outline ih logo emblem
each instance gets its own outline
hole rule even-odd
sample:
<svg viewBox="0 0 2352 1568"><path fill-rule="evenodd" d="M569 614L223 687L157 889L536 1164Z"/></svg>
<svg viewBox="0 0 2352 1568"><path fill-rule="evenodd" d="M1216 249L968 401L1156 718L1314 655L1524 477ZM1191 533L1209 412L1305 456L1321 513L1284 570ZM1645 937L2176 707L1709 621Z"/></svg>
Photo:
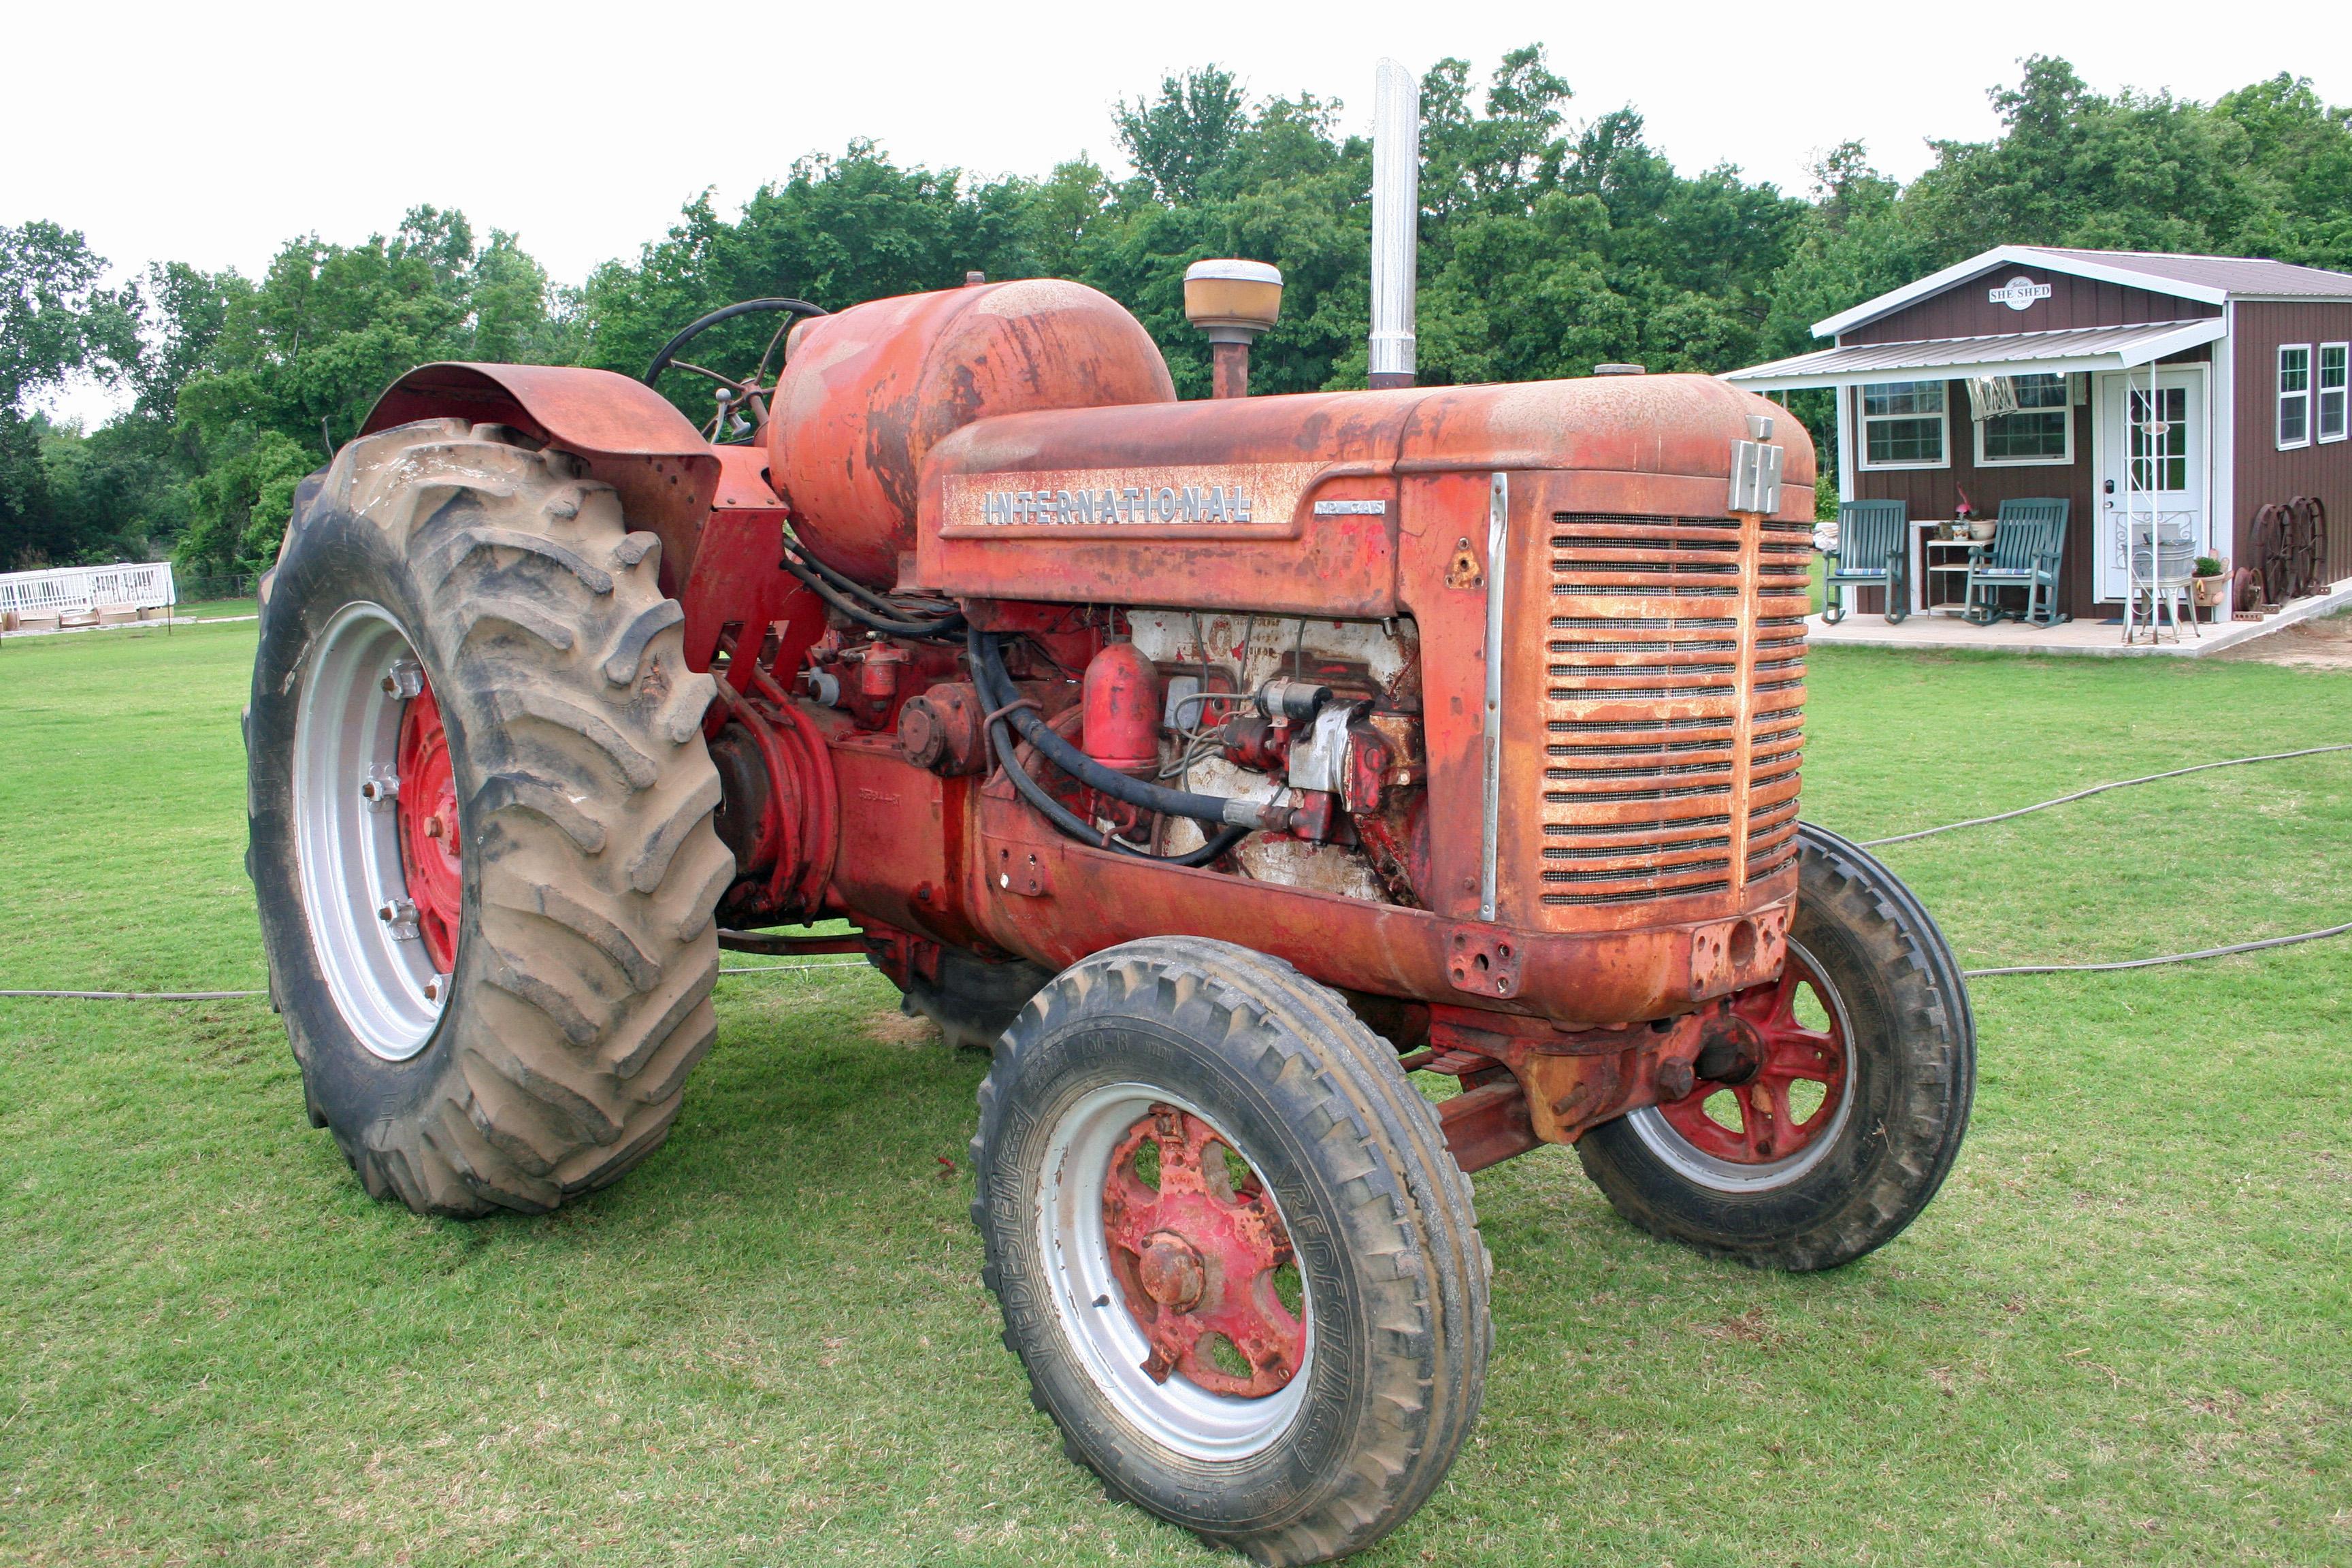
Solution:
<svg viewBox="0 0 2352 1568"><path fill-rule="evenodd" d="M2024 276L2011 278L2005 285L1989 290L1990 302L2006 305L2013 310L2021 312L2039 300L2050 298L2053 292L2052 284L2036 283Z"/></svg>

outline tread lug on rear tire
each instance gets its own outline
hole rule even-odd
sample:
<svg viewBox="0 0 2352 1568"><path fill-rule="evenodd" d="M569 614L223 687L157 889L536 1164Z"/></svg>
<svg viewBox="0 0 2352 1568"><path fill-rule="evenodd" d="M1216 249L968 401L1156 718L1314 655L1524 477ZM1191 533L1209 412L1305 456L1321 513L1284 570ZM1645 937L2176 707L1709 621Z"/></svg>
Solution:
<svg viewBox="0 0 2352 1568"><path fill-rule="evenodd" d="M1004 1034L982 1091L974 1156L989 1279L1038 1405L1059 1424L1069 1456L1100 1475L1109 1494L1270 1564L1322 1562L1363 1549L1408 1517L1438 1486L1476 1418L1490 1342L1486 1255L1478 1237L1469 1183L1447 1151L1433 1108L1339 997L1281 962L1223 942L1185 938L1136 942L1084 959L1032 997ZM1155 1384L1135 1357L1150 1342L1130 1303L1136 1274L1105 1238L1106 1191L1139 1130L1181 1125L1237 1152L1296 1247L1299 1357L1273 1393L1217 1394L1180 1368ZM1230 1261L1207 1272L1223 1290ZM1150 1214L1166 1215L1155 1177Z"/></svg>
<svg viewBox="0 0 2352 1568"><path fill-rule="evenodd" d="M1948 1175L1963 1141L1973 1099L1976 1037L1967 988L1957 960L1924 906L1886 867L1850 841L1809 824L1800 826L1801 885L1789 935L1792 957L1817 975L1822 1005L1843 1035L1846 1078L1841 1103L1822 1105L1820 1140L1796 1154L1747 1168L1709 1158L1652 1108L1589 1130L1576 1145L1585 1172L1623 1217L1654 1235L1759 1267L1804 1271L1842 1266L1891 1241L1922 1212Z"/></svg>
<svg viewBox="0 0 2352 1568"><path fill-rule="evenodd" d="M612 1181L658 1146L677 1114L684 1077L711 1044L718 950L710 908L732 862L709 825L719 784L698 727L712 679L685 668L676 605L660 593L653 536L630 531L615 495L565 453L535 449L509 429L437 418L354 440L301 495L277 565L266 579L247 737L251 870L272 974L312 1116L329 1127L369 1192L424 1212L468 1217L499 1208L538 1213ZM396 696L374 700L337 664L381 660L388 650L415 659L446 731L461 870L453 966L439 1001L417 1010L415 954L364 945L364 922L341 906L386 894L382 827L339 815L336 768L375 767L333 737L404 722ZM336 679L350 684L343 722L328 720Z"/></svg>

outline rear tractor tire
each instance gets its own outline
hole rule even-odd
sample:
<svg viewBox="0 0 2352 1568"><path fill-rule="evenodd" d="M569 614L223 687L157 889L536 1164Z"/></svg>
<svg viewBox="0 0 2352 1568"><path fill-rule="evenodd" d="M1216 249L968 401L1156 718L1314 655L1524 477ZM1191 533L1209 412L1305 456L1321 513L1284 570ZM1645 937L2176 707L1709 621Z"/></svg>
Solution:
<svg viewBox="0 0 2352 1568"><path fill-rule="evenodd" d="M251 873L271 975L315 1123L329 1128L370 1193L438 1215L541 1211L612 1181L660 1144L676 1115L686 1075L711 1044L718 946L711 913L734 868L709 822L720 789L699 728L713 683L683 665L679 608L657 586L658 541L628 529L614 491L505 427L443 418L386 430L347 445L316 487L306 484L278 565L266 583L247 732Z"/></svg>
<svg viewBox="0 0 2352 1568"><path fill-rule="evenodd" d="M1339 997L1276 960L1213 940L1153 938L1098 952L1065 972L1029 1001L1005 1032L980 1098L974 1217L985 1238L985 1279L1003 1307L1006 1343L1024 1362L1035 1403L1060 1425L1067 1455L1098 1473L1110 1494L1266 1563L1321 1563L1364 1548L1409 1516L1440 1483L1476 1417L1489 1346L1487 1258L1477 1233L1469 1183L1448 1152L1433 1108Z"/></svg>
<svg viewBox="0 0 2352 1568"><path fill-rule="evenodd" d="M1622 1216L1653 1234L1761 1268L1804 1271L1840 1267L1900 1235L1933 1197L1956 1160L1973 1103L1975 1033L1964 977L1941 932L1913 894L1882 864L1853 844L1809 824L1801 826L1800 889L1782 980L1740 994L1733 1009L1743 1022L1740 1042L1701 1053L1697 1085L1678 1102L1644 1109L1591 1129L1576 1143L1585 1171Z"/></svg>

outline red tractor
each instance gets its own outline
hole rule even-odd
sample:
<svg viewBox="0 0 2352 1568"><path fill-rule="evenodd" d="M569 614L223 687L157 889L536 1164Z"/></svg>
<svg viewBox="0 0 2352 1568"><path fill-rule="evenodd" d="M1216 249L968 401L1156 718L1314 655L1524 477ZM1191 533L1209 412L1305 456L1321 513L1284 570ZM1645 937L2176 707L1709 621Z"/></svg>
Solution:
<svg viewBox="0 0 2352 1568"><path fill-rule="evenodd" d="M861 952L953 1039L993 1048L972 1146L985 1274L1039 1403L1117 1496L1271 1563L1327 1560L1378 1539L1431 1495L1475 1419L1486 1367L1488 1271L1467 1173L1548 1142L1570 1142L1611 1203L1652 1233L1764 1267L1823 1269L1881 1246L1916 1216L1951 1166L1970 1104L1974 1037L1963 978L1932 920L1877 861L1798 819L1813 449L1773 405L1706 377L1667 375L1179 402L1153 340L1111 299L1071 282L1030 279L878 300L830 315L795 300L754 300L694 324L656 364L716 382L718 416L701 432L651 386L596 370L438 363L404 375L299 501L264 605L249 719L251 855L271 973L309 1101L372 1192L429 1214L543 1211L614 1180L661 1143L713 1031L719 950ZM678 357L717 320L780 311L769 369L725 375ZM1246 342L1220 343L1220 390L1243 391ZM840 919L851 936L780 934ZM1433 1100L1413 1073L1458 1080Z"/></svg>

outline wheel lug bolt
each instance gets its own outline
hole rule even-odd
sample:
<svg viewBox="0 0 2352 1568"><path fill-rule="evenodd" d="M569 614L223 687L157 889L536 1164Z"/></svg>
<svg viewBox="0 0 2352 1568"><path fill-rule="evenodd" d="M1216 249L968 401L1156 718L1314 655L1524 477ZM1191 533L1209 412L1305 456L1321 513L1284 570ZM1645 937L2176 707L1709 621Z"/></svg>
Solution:
<svg viewBox="0 0 2352 1568"><path fill-rule="evenodd" d="M1675 1058L1661 1063L1655 1076L1656 1093L1660 1103L1670 1103L1680 1100L1691 1093L1696 1084L1696 1076L1690 1063Z"/></svg>

